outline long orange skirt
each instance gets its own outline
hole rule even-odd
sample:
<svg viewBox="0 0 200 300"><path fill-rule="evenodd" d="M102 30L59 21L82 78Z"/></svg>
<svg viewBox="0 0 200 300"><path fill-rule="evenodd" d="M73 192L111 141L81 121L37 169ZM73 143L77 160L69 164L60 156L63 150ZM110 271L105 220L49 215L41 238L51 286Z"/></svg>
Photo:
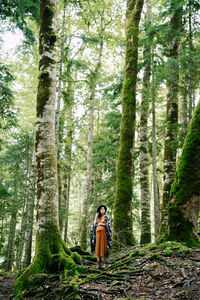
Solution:
<svg viewBox="0 0 200 300"><path fill-rule="evenodd" d="M98 257L105 257L106 255L107 243L107 239L105 226L101 225L96 228L96 240L95 251L95 255ZM104 216L101 220L101 217L98 221L98 225L100 223L105 223Z"/></svg>

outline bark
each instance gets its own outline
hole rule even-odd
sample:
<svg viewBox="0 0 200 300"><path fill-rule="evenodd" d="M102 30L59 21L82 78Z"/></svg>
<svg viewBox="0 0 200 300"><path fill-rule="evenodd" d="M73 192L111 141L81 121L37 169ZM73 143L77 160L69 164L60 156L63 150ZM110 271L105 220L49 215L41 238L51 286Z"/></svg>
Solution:
<svg viewBox="0 0 200 300"><path fill-rule="evenodd" d="M0 234L0 254L2 249L3 248L4 234L4 223L5 207L5 199L1 199L0 210L1 225Z"/></svg>
<svg viewBox="0 0 200 300"><path fill-rule="evenodd" d="M166 239L169 240L183 241L192 246L199 244L199 239L196 232L197 228L197 223L200 207L200 192L199 188L200 176L200 137L200 104L199 102L192 118L184 144L181 156L179 162L176 174L176 177L171 189L168 213L168 231L166 235Z"/></svg>
<svg viewBox="0 0 200 300"><path fill-rule="evenodd" d="M40 0L40 28L39 49L40 53L39 72L39 78L37 100L36 145L35 143L37 174L37 223L36 250L33 262L16 280L14 289L15 295L19 295L25 287L29 287L35 282L30 275L46 272L57 272L64 269L65 277L70 271L73 275L77 266L72 257L70 256L71 252L65 245L58 228L58 204L57 163L55 137L55 116L56 82L56 27L56 0Z"/></svg>
<svg viewBox="0 0 200 300"><path fill-rule="evenodd" d="M21 222L20 236L19 243L17 251L16 264L16 270L20 270L21 268L22 259L24 244L25 238L25 234L27 222L26 210L27 205L27 201L25 199L23 207L23 211L22 215Z"/></svg>
<svg viewBox="0 0 200 300"><path fill-rule="evenodd" d="M65 115L66 121L66 133L65 148L64 165L63 186L63 199L65 212L64 213L65 222L64 223L64 239L65 243L67 242L68 226L69 203L70 190L71 176L71 168L72 158L71 160L72 152L73 135L74 131L73 111L74 99L74 85L72 77L69 75L69 78L67 93L64 96L64 104L63 115ZM69 69L69 74L72 72Z"/></svg>
<svg viewBox="0 0 200 300"><path fill-rule="evenodd" d="M121 244L130 245L134 245L132 215L132 185L133 165L132 152L134 140L136 109L136 90L137 72L138 50L138 41L139 23L144 0L127 0L126 25L126 46L125 69L125 76L123 85L122 104L122 116L120 130L120 144L117 167L117 190L114 205L114 229L113 244L114 248L121 247Z"/></svg>
<svg viewBox="0 0 200 300"><path fill-rule="evenodd" d="M65 25L66 15L65 17L66 11L66 0L64 0L63 14L62 25L61 41L60 52L59 70L58 89L57 103L55 119L55 125L56 145L57 149L58 171L58 194L59 216L59 226L61 233L62 234L64 226L64 208L62 196L62 179L61 172L62 168L61 157L61 153L60 144L62 144L61 139L62 141L63 135L63 130L62 121L60 120L61 116L61 104L62 96L63 74L64 51L65 39Z"/></svg>
<svg viewBox="0 0 200 300"><path fill-rule="evenodd" d="M36 165L35 150L33 150L32 159L32 165L30 175L30 181L28 198L27 209L27 221L25 237L25 251L23 265L24 268L30 265L31 261L32 245L33 222L34 216L35 196L36 175L36 171L35 169Z"/></svg>
<svg viewBox="0 0 200 300"><path fill-rule="evenodd" d="M65 23L66 15L65 17L66 11L66 0L64 0L63 14L62 25L61 41L60 52L59 73L58 88L57 105L55 119L55 125L56 143L56 144L58 148L59 134L59 128L61 112L61 104L62 86L63 69L64 53L65 35Z"/></svg>
<svg viewBox="0 0 200 300"><path fill-rule="evenodd" d="M150 200L149 177L149 168L148 145L148 126L149 106L150 86L151 64L151 50L150 45L146 44L143 54L144 60L144 73L143 77L142 100L141 105L140 128L140 177L141 199L141 232L140 243L142 244L151 243L151 230L150 207ZM146 19L146 23L150 26L151 8L148 2L147 8Z"/></svg>
<svg viewBox="0 0 200 300"><path fill-rule="evenodd" d="M93 136L94 118L95 98L96 86L100 68L101 68L102 58L103 46L103 42L101 39L100 44L98 60L98 61L94 71L91 77L91 84L90 82L91 92L89 102L89 118L88 139L87 160L86 178L85 191L83 206L82 216L81 227L81 239L80 243L82 248L85 250L87 249L87 234L88 220L88 216L89 202L91 194L91 186L92 164L92 158Z"/></svg>
<svg viewBox="0 0 200 300"><path fill-rule="evenodd" d="M23 251L24 246L26 229L27 223L27 211L28 203L27 199L28 195L29 177L30 176L29 172L30 168L30 165L29 150L28 153L26 161L26 186L24 192L24 196L23 211L21 221L21 226L19 243L17 251L16 266L16 270L20 270L21 268L22 261Z"/></svg>
<svg viewBox="0 0 200 300"><path fill-rule="evenodd" d="M170 43L169 48L169 71L167 83L168 92L167 97L166 127L166 133L164 145L164 167L163 190L163 204L162 208L161 229L161 234L166 231L167 223L167 208L169 201L170 188L174 180L176 165L177 140L178 122L178 101L179 79L179 66L178 59L179 55L180 33L182 18L182 7L179 7L174 13L171 19L170 25L171 31Z"/></svg>
<svg viewBox="0 0 200 300"><path fill-rule="evenodd" d="M160 208L159 189L158 185L157 166L157 162L156 143L156 122L155 103L155 94L153 94L152 103L152 146L153 166L153 185L154 205L154 228L155 236L156 238L159 234L160 222Z"/></svg>
<svg viewBox="0 0 200 300"><path fill-rule="evenodd" d="M187 116L188 118L188 113L187 96L187 90L184 85L184 87L182 87L181 97L180 114L180 129L181 133L180 140L180 144L181 148L182 148L184 141L185 138L187 133L188 125Z"/></svg>
<svg viewBox="0 0 200 300"><path fill-rule="evenodd" d="M9 234L7 250L6 264L5 271L7 272L12 270L12 268L14 257L14 244L16 228L16 223L17 211L16 206L15 206L12 211L11 216L10 224L9 229Z"/></svg>

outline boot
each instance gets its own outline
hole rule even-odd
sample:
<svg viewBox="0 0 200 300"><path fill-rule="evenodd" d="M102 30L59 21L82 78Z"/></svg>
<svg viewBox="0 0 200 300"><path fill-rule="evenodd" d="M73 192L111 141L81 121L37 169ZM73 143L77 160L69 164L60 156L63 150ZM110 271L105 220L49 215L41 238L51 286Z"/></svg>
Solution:
<svg viewBox="0 0 200 300"><path fill-rule="evenodd" d="M98 261L97 262L96 268L100 269L101 267L101 263L102 262Z"/></svg>

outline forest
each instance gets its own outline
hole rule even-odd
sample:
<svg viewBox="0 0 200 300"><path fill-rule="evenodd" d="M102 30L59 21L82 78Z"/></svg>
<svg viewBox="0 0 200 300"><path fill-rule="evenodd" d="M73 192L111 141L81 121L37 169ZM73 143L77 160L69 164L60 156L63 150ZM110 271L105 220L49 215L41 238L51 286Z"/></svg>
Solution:
<svg viewBox="0 0 200 300"><path fill-rule="evenodd" d="M200 4L198 0L10 0L0 0L0 15L0 242L0 299L196 299L200 299L200 113ZM90 247L90 231L99 205L106 205L112 228L112 248L104 270L95 268L96 258Z"/></svg>

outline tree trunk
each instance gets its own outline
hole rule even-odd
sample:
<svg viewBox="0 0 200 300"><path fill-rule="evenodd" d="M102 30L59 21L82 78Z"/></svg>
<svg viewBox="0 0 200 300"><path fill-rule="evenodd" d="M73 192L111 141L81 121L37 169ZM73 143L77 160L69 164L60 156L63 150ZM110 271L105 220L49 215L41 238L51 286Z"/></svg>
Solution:
<svg viewBox="0 0 200 300"><path fill-rule="evenodd" d="M22 259L23 251L24 246L25 236L27 221L26 210L27 212L27 202L28 201L24 200L23 209L22 217L21 218L21 222L20 235L18 247L17 251L16 264L16 270L20 270L21 268ZM25 194L25 198L27 196L26 192Z"/></svg>
<svg viewBox="0 0 200 300"><path fill-rule="evenodd" d="M35 195L36 176L36 172L35 168L36 166L35 149L33 150L32 159L32 165L30 174L30 178L29 182L30 182L28 198L27 209L27 221L25 237L25 253L24 257L23 266L24 268L30 265L31 261L32 245L32 241L33 223L34 215Z"/></svg>
<svg viewBox="0 0 200 300"><path fill-rule="evenodd" d="M153 169L153 192L154 198L153 196L154 202L153 200L154 206L154 227L155 237L156 239L159 234L160 226L160 204L159 189L158 185L157 166L157 158L156 143L157 145L156 136L156 111L155 107L156 95L156 84L154 78L155 78L154 71L154 66L152 62L152 88L151 92L152 102L152 149ZM153 52L152 54L152 58L154 56Z"/></svg>
<svg viewBox="0 0 200 300"><path fill-rule="evenodd" d="M169 52L169 71L167 83L168 90L167 99L166 127L166 133L164 147L164 167L163 190L163 204L162 209L161 230L161 234L166 231L167 223L167 208L169 201L169 197L171 185L173 183L176 169L176 162L177 142L178 120L178 100L179 78L179 65L178 61L179 53L180 33L182 17L182 7L179 7L174 13L171 19L171 34Z"/></svg>
<svg viewBox="0 0 200 300"><path fill-rule="evenodd" d="M11 217L9 229L9 236L8 240L7 253L6 264L5 271L7 272L12 270L12 268L14 257L14 244L16 228L16 221L17 211L16 206L14 206L11 215Z"/></svg>
<svg viewBox="0 0 200 300"><path fill-rule="evenodd" d="M144 60L144 72L143 79L142 100L141 105L140 128L140 177L141 199L141 232L140 243L142 244L151 243L151 229L150 206L150 200L149 177L149 168L148 145L148 126L149 104L150 89L151 61L151 49L148 44L143 47L145 47L143 54ZM148 2L147 6L146 21L147 25L150 25L151 19L151 7Z"/></svg>
<svg viewBox="0 0 200 300"><path fill-rule="evenodd" d="M80 243L82 248L86 250L87 248L87 237L88 217L88 213L90 196L91 188L92 163L92 157L93 137L94 115L94 110L95 102L94 104L96 88L97 80L101 66L102 59L103 45L103 41L101 41L100 44L98 62L95 68L95 70L93 74L93 78L91 83L91 91L89 107L89 118L88 139L87 160L86 180L85 191L83 206L83 208L81 226L81 241Z"/></svg>
<svg viewBox="0 0 200 300"><path fill-rule="evenodd" d="M114 226L113 247L116 248L122 244L129 245L134 245L133 231L132 210L132 182L133 166L132 151L134 140L136 109L136 90L137 72L138 50L138 41L139 23L144 0L127 0L126 25L126 47L125 70L125 76L123 85L122 106L122 115L120 131L120 145L118 157L117 172L117 188L116 197L114 205Z"/></svg>
<svg viewBox="0 0 200 300"><path fill-rule="evenodd" d="M59 129L61 110L61 101L62 89L62 85L63 79L62 81L63 73L63 67L64 53L65 35L65 24L66 4L66 0L64 0L63 14L62 25L61 43L60 50L60 55L59 70L58 89L57 103L55 119L55 131L56 141L56 145L58 148L59 134Z"/></svg>
<svg viewBox="0 0 200 300"><path fill-rule="evenodd" d="M64 102L63 117L65 114L66 122L66 129L67 127L66 133L65 148L64 165L63 186L63 200L65 207L65 211L64 216L65 220L64 225L64 239L65 243L67 242L68 226L69 203L70 190L71 174L71 165L72 161L71 160L72 150L73 134L74 130L73 117L74 93L74 85L72 77L69 75L69 79L68 85L67 92L64 96ZM69 69L69 74L72 72Z"/></svg>
<svg viewBox="0 0 200 300"><path fill-rule="evenodd" d="M192 118L184 144L181 157L180 158L176 174L176 177L171 189L168 216L168 231L166 235L166 239L186 242L189 246L195 246L200 243L196 232L197 228L197 222L200 209L200 189L199 191L200 174L200 102L199 102Z"/></svg>
<svg viewBox="0 0 200 300"><path fill-rule="evenodd" d="M58 228L58 200L57 167L55 136L55 116L56 82L56 49L55 45L56 41L56 0L40 0L40 40L39 49L40 53L39 72L39 79L37 99L36 143L35 147L36 151L37 181L37 224L36 251L33 263L16 279L14 291L16 295L20 294L23 289L31 284L31 275L42 272L57 271L64 268L66 277L70 269L75 270L76 265L72 257L68 257L71 253L65 245Z"/></svg>

